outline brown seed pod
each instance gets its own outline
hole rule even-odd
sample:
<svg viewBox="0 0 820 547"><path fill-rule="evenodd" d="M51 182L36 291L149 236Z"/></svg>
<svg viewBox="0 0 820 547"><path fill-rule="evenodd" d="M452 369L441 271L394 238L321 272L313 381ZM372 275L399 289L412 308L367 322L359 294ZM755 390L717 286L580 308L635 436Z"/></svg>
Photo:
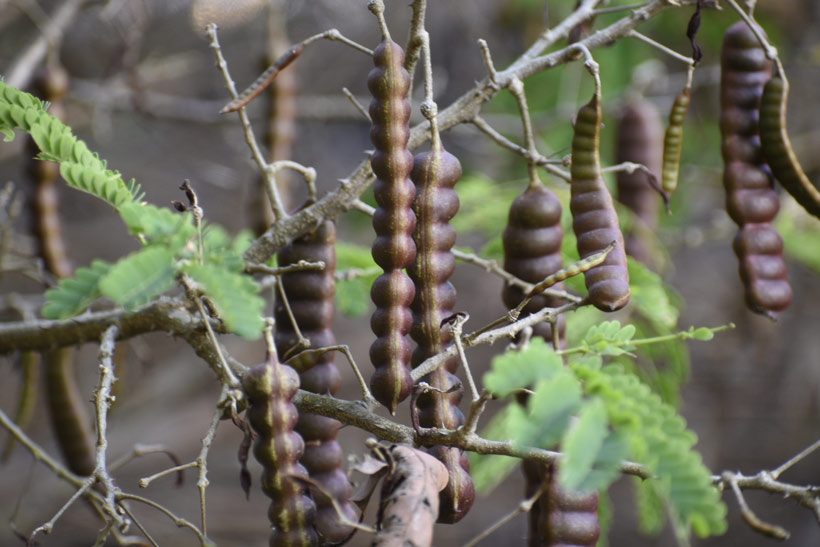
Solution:
<svg viewBox="0 0 820 547"><path fill-rule="evenodd" d="M304 440L293 430L298 418L298 411L291 401L299 386L299 377L295 370L279 362L275 354L271 354L266 362L248 369L243 378L243 386L249 402L247 418L257 435L253 448L254 455L263 468L262 491L272 499L268 515L273 528L269 542L270 547L305 547L318 545L318 536L314 527L316 507L301 481L294 477L307 477L307 472L299 462L304 449Z"/></svg>
<svg viewBox="0 0 820 547"><path fill-rule="evenodd" d="M295 271L283 274L280 279L295 319L302 334L310 340L310 349L335 345L336 341L331 329L334 309L333 304L335 289L335 223L326 220L315 230L297 239L278 253L278 265L285 266L297 263L301 260L313 262L322 261L326 267L320 271ZM301 413L295 428L305 441L305 449L300 461L312 479L336 500L349 520L356 521L358 517L350 501L351 486L341 467L343 456L342 450L336 439L341 424L337 420L309 413ZM314 393L335 395L340 386L341 378L333 359L333 352L298 360L301 388ZM315 488L312 492L317 507L316 528L322 541L333 543L344 541L353 531L352 527L341 524L332 501ZM277 298L274 312L277 328L274 339L279 353L284 354L299 340L283 302Z"/></svg>
<svg viewBox="0 0 820 547"><path fill-rule="evenodd" d="M660 147L662 128L658 111L649 101L641 98L628 101L621 110L616 129L616 146L615 159L616 163L631 162L644 165L656 176L661 170L660 159L662 154ZM617 199L635 214L633 225L625 241L626 253L646 265L651 262L652 254L651 244L647 236L655 231L658 223L659 195L652 187L649 174L641 170L631 172L621 171L617 173Z"/></svg>
<svg viewBox="0 0 820 547"><path fill-rule="evenodd" d="M769 316L786 308L791 300L791 291L786 278L786 267L782 257L782 240L771 224L779 209L779 201L773 187L773 181L763 158L758 128L760 102L764 84L770 74L770 63L752 31L741 21L730 27L724 36L721 58L721 113L720 122L724 168L723 181L726 192L726 208L729 215L739 227L733 246L739 262L739 273L745 287L745 300L750 310Z"/></svg>
<svg viewBox="0 0 820 547"><path fill-rule="evenodd" d="M612 242L616 242L615 248L610 252L602 264L585 272L585 282L589 295L589 302L602 311L616 311L628 303L630 290L623 236L620 230L617 216L600 168L599 149L600 126L602 115L599 93L596 92L591 100L578 111L572 143L571 190L570 208L573 219L573 227L577 240L577 248L581 259L603 250Z"/></svg>
<svg viewBox="0 0 820 547"><path fill-rule="evenodd" d="M760 107L760 133L762 149L765 159L769 165L775 178L795 199L808 213L820 218L820 191L811 182L801 167L793 150L786 129L786 111L788 95L788 83L778 75L774 75L764 86Z"/></svg>
<svg viewBox="0 0 820 547"><path fill-rule="evenodd" d="M665 132L663 143L661 178L661 186L666 193L671 195L677 188L683 141L683 126L691 99L691 88L687 85L675 99L669 114L669 124Z"/></svg>
<svg viewBox="0 0 820 547"><path fill-rule="evenodd" d="M371 327L377 339L370 348L371 361L376 369L371 379L371 390L378 401L394 413L398 403L408 396L412 387L412 381L407 367L411 351L406 337L413 321L409 306L414 296L413 284L402 270L413 262L416 252L412 236L416 221L411 206L414 195L414 187L408 176L412 167L413 158L408 150L410 105L406 98L410 83L409 75L403 67L404 54L401 47L387 38L374 51L374 68L368 76L368 86L374 98L369 106L372 121L371 140L375 148L370 164L377 178L373 187L377 205L373 220L376 237L372 250L374 261L385 271L372 285L371 297L377 308L371 319Z"/></svg>
<svg viewBox="0 0 820 547"><path fill-rule="evenodd" d="M449 345L452 339L447 326L442 327L442 320L451 315L456 300L456 290L448 280L455 268L455 260L451 252L456 236L455 230L448 224L458 210L459 202L454 187L461 175L461 165L454 156L442 148L415 155L411 177L416 186L413 208L417 221L414 239L417 251L416 260L407 270L415 286L415 297L412 303L413 319L411 335L418 345L412 356L412 366L417 366ZM458 407L463 391L453 373L458 365L458 358L453 358L423 380L435 388L420 395L417 402L419 422L422 426L455 429L461 425L464 419ZM448 484L440 494L439 522L454 523L460 520L471 508L475 495L466 455L458 448L436 447L429 451L446 465L450 477Z"/></svg>
<svg viewBox="0 0 820 547"><path fill-rule="evenodd" d="M549 485L540 499L539 508L539 545L555 547L595 547L600 534L600 525L597 511L599 498L597 492L587 493L569 492L559 486L554 469L540 466L542 480Z"/></svg>
<svg viewBox="0 0 820 547"><path fill-rule="evenodd" d="M542 184L532 184L520 195L516 197L510 207L507 225L502 236L504 256L504 269L522 280L535 284L559 270L563 265L561 246L563 235L561 224L561 204L559 198ZM562 300L544 295L538 295L533 298L523 311L524 315L534 313L546 307L556 307L562 305ZM505 285L502 292L502 298L505 306L513 308L522 302L525 296L523 290L515 286ZM553 341L550 323L544 322L534 326L533 333L543 337L549 344ZM558 322L559 340L563 341L565 326L565 318L559 315ZM552 288L561 289L563 285L559 283Z"/></svg>

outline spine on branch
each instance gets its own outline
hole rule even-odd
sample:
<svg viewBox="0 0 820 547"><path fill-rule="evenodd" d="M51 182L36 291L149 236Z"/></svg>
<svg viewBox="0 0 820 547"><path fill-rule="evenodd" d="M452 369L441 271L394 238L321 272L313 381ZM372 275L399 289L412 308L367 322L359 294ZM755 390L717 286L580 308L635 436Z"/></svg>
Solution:
<svg viewBox="0 0 820 547"><path fill-rule="evenodd" d="M620 230L617 216L600 168L599 149L600 129L602 114L599 94L596 92L592 99L578 111L572 143L571 190L570 208L573 219L573 227L577 240L577 248L581 259L604 250L613 240L616 244L603 262L584 273L589 302L599 309L608 312L615 311L627 305L630 296L629 281L623 236Z"/></svg>
<svg viewBox="0 0 820 547"><path fill-rule="evenodd" d="M456 239L456 232L449 222L459 209L459 201L454 187L461 175L461 166L456 158L442 148L419 154L414 159L411 177L417 188L413 208L417 221L414 239L417 252L415 261L407 270L415 286L415 297L412 303L413 319L411 335L418 345L412 356L412 366L417 366L452 343L450 331L440 323L451 314L456 300L456 290L448 280L455 269L455 260L451 251ZM458 357L453 357L424 379L434 389L420 395L417 402L420 426L456 429L465 421L458 407L463 390L457 377L453 374L458 366ZM475 494L466 454L458 448L434 447L429 451L446 465L450 480L440 495L439 522L457 523L469 510L474 500Z"/></svg>
<svg viewBox="0 0 820 547"><path fill-rule="evenodd" d="M373 259L384 271L373 284L370 295L377 308L371 319L371 327L377 338L370 348L370 359L376 369L371 379L371 389L376 399L394 413L398 404L408 396L412 387L412 381L407 367L411 352L406 336L412 323L412 316L409 308L414 296L413 282L401 271L413 262L416 252L412 236L416 221L411 207L414 195L414 186L408 178L414 160L408 150L410 105L406 98L410 83L409 75L403 67L404 51L395 43L386 38L374 51L374 68L368 76L368 86L373 98L369 108L372 121L371 140L375 148L371 161L372 168L377 178L373 188L377 206L372 220L376 236L372 249Z"/></svg>
<svg viewBox="0 0 820 547"><path fill-rule="evenodd" d="M268 513L272 528L269 545L273 547L305 547L318 545L318 536L314 528L316 506L298 477L307 477L307 472L299 462L304 450L304 440L294 429L298 418L298 411L291 401L299 386L299 376L293 368L278 362L276 355L270 355L266 362L248 369L243 379L243 386L249 402L247 417L251 426L257 434L253 449L254 455L263 468L262 490L272 501Z"/></svg>
<svg viewBox="0 0 820 547"><path fill-rule="evenodd" d="M278 261L280 266L295 264L301 260L313 262L322 261L326 267L320 271L296 271L283 274L280 279L294 317L302 335L310 339L310 349L335 345L336 341L331 329L334 312L335 272L336 261L335 248L335 223L326 220L315 230L299 238L279 252ZM343 452L336 438L341 424L337 420L309 413L301 413L295 428L305 442L305 450L300 459L310 477L338 502L348 520L357 521L357 515L350 501L351 486L342 469ZM299 375L302 389L319 394L336 395L341 383L341 377L333 358L333 351L318 356L300 360ZM353 531L352 527L341 524L331 500L314 488L311 493L317 505L316 528L322 541L333 543L344 541ZM276 330L275 339L277 350L281 356L299 341L282 299L277 299L275 307Z"/></svg>
<svg viewBox="0 0 820 547"><path fill-rule="evenodd" d="M724 36L721 58L721 109L720 124L724 165L723 181L726 192L726 210L739 229L732 246L739 262L739 274L745 287L745 301L750 310L769 316L786 308L790 302L792 293L786 277L786 267L782 257L783 244L780 236L771 225L779 209L779 200L774 190L772 177L762 155L759 131L759 109L763 87L770 74L770 63L751 30L741 21L729 28Z"/></svg>
<svg viewBox="0 0 820 547"><path fill-rule="evenodd" d="M532 184L520 195L516 197L510 207L507 225L502 236L504 259L504 270L525 281L535 284L561 269L563 265L561 246L563 235L561 224L561 204L556 195L542 184ZM526 315L537 312L546 307L556 307L562 304L561 299L541 294L534 297L522 312ZM511 285L505 285L502 292L502 297L505 307L515 308L525 297L523 290ZM554 342L550 323L544 322L534 326L533 334L543 337L548 343ZM563 345L565 326L565 320L562 314L557 320L559 345ZM563 289L563 284L559 283L552 288Z"/></svg>
<svg viewBox="0 0 820 547"><path fill-rule="evenodd" d="M661 170L660 162L662 153L660 145L662 129L658 111L651 103L644 99L633 99L626 103L621 113L616 130L616 150L615 159L616 163L631 162L644 165L657 177ZM641 170L636 170L632 172L620 171L617 175L617 199L634 213L634 222L624 244L626 253L644 264L649 264L652 259L652 250L649 235L655 232L658 222L659 195L652 187L649 174Z"/></svg>

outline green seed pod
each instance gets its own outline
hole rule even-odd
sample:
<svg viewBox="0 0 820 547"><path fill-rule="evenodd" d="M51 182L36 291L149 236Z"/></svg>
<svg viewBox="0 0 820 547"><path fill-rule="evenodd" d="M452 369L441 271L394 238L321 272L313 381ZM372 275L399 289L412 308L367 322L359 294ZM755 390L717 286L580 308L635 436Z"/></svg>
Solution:
<svg viewBox="0 0 820 547"><path fill-rule="evenodd" d="M451 315L456 299L456 290L448 280L455 268L455 260L451 252L456 236L455 231L448 223L457 212L460 203L454 187L461 175L461 167L456 157L441 149L419 154L415 157L411 177L416 186L413 208L417 223L414 239L417 252L415 261L408 269L408 273L415 285L415 297L412 303L413 319L411 335L418 345L412 356L412 366L417 366L452 343L447 327L442 327L442 320ZM453 374L458 364L458 358L454 358L423 379L435 389L418 397L419 422L422 426L455 429L463 423L464 418L458 407L462 392L458 380ZM449 475L449 483L440 493L439 522L454 523L464 517L472 505L475 495L466 455L458 448L436 447L429 451L446 465Z"/></svg>
<svg viewBox="0 0 820 547"><path fill-rule="evenodd" d="M663 190L669 194L673 193L677 187L683 140L683 125L691 99L691 91L690 87L685 87L675 100L669 113L669 124L664 135L663 146L663 160L661 172L661 185Z"/></svg>
<svg viewBox="0 0 820 547"><path fill-rule="evenodd" d="M243 386L249 402L247 417L251 426L257 434L253 449L254 455L263 468L262 491L272 499L268 514L273 528L269 542L270 547L299 547L316 546L319 542L315 528L316 506L303 485L295 476L307 477L307 472L299 462L304 450L304 440L293 430L298 418L298 411L291 401L299 386L299 375L289 366L279 363L275 355L270 355L266 362L248 369L243 379Z"/></svg>
<svg viewBox="0 0 820 547"><path fill-rule="evenodd" d="M563 236L561 225L561 204L556 195L540 183L530 185L522 194L516 197L510 207L507 225L502 236L504 255L504 269L522 280L535 284L561 269L563 262L561 251L561 244ZM526 315L537 312L546 307L556 307L562 304L561 300L543 295L534 296L522 312ZM509 308L515 308L525 297L524 292L518 287L505 285L502 292L503 303ZM534 326L533 333L543 337L549 344L553 341L550 323L544 322ZM562 314L558 319L559 340L563 341L565 326L565 320ZM559 283L552 288L561 289L563 285Z"/></svg>
<svg viewBox="0 0 820 547"><path fill-rule="evenodd" d="M397 44L386 39L374 51L374 68L368 76L368 86L374 98L369 106L372 120L371 139L375 149L370 163L377 179L374 185L374 194L377 204L373 219L373 225L377 236L372 248L373 259L385 271L371 287L371 297L377 308L371 319L371 327L377 338L370 349L371 361L376 369L371 379L371 389L376 399L394 413L398 404L408 396L412 387L412 381L407 367L411 351L406 337L413 321L409 306L414 296L413 284L402 270L413 262L416 252L412 237L416 221L411 206L414 195L414 187L408 176L412 167L413 158L408 150L410 105L406 98L410 83L409 75L403 67L404 53Z"/></svg>
<svg viewBox="0 0 820 547"><path fill-rule="evenodd" d="M313 262L323 261L326 267L320 271L295 271L283 274L280 279L295 319L302 334L310 340L310 349L335 345L336 341L331 329L334 307L336 257L335 252L335 223L326 220L315 230L299 238L278 252L278 265L285 266L297 263L301 260ZM349 500L352 488L341 468L343 452L336 438L341 424L337 420L309 413L301 413L295 428L307 444L299 462L305 467L310 477L335 499L347 518L353 522L359 519ZM331 351L318 356L300 360L298 370L302 388L313 393L336 395L341 383L341 378ZM345 540L353 532L353 528L340 523L332 501L315 489L311 492L317 507L316 528L322 542L337 543ZM299 341L283 302L278 297L275 306L276 332L274 337L278 353L283 354Z"/></svg>
<svg viewBox="0 0 820 547"><path fill-rule="evenodd" d="M795 199L806 211L816 217L820 218L820 191L811 182L803 170L792 148L786 129L786 113L788 94L788 84L779 75L775 75L765 84L760 105L760 134L763 154L770 167L775 178Z"/></svg>
<svg viewBox="0 0 820 547"><path fill-rule="evenodd" d="M770 63L752 31L741 21L730 27L725 33L721 58L721 113L720 122L724 168L723 180L726 193L726 208L729 215L740 228L732 245L739 262L739 273L745 288L745 301L750 310L769 316L786 308L791 300L791 291L786 276L786 267L782 257L783 241L771 225L779 209L779 200L774 190L772 178L764 162L758 129L759 115L764 83L770 74Z"/></svg>
<svg viewBox="0 0 820 547"><path fill-rule="evenodd" d="M589 302L602 311L616 311L628 303L630 291L623 236L620 230L617 216L600 168L599 149L600 126L602 118L600 98L597 92L590 101L578 111L572 143L571 190L570 208L573 219L573 229L576 235L579 255L582 260L594 253L602 251L613 241L617 244L601 264L585 272L585 282L589 295Z"/></svg>
<svg viewBox="0 0 820 547"><path fill-rule="evenodd" d="M644 165L656 176L662 170L659 161L661 156L660 139L662 129L658 110L646 99L633 99L625 104L620 114L616 131L616 163L632 162ZM626 253L646 265L651 262L652 249L644 234L654 232L658 222L659 196L650 183L650 176L645 171L637 170L633 172L621 171L617 173L617 199L634 213L637 226L633 226L625 241Z"/></svg>

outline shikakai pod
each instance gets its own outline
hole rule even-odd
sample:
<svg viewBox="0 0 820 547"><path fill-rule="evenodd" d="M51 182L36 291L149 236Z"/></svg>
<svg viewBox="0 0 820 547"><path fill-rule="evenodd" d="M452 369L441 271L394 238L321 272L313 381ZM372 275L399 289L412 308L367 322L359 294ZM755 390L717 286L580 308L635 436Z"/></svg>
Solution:
<svg viewBox="0 0 820 547"><path fill-rule="evenodd" d="M94 437L90 427L91 421L87 408L87 397L82 394L77 382L75 367L75 350L71 347L63 347L44 353L46 389L50 419L62 454L69 469L78 475L87 476L92 474L95 468ZM27 167L28 174L37 183L34 201L35 225L42 259L46 270L59 279L73 276L73 267L67 256L60 223L58 189L59 167L57 163L33 159L40 150L30 137L27 146L31 159ZM66 116L62 102L69 89L69 74L60 65L50 64L39 71L33 82L33 91L42 99L51 103L48 112L61 120Z"/></svg>
<svg viewBox="0 0 820 547"><path fill-rule="evenodd" d="M374 260L384 271L371 286L371 298L377 308L371 318L371 328L377 337L370 349L370 357L375 369L370 382L372 393L378 401L394 413L398 404L408 396L413 385L407 366L410 360L411 349L406 337L412 323L412 315L409 308L414 296L414 284L402 271L414 261L416 251L412 236L416 221L411 207L414 196L414 186L408 178L414 159L408 150L410 105L406 98L410 83L409 75L403 66L404 54L397 44L386 38L375 50L373 57L375 67L368 76L368 87L373 97L369 109L372 122L370 136L375 149L371 159L371 166L377 178L373 188L377 205L373 218L373 226L377 236L371 249Z"/></svg>
<svg viewBox="0 0 820 547"><path fill-rule="evenodd" d="M563 267L561 248L563 233L560 221L562 209L560 201L554 193L540 183L530 184L523 193L516 197L510 207L507 225L502 235L502 241L504 257L504 270L527 282L536 284ZM534 313L546 307L556 307L562 304L561 299L542 294L534 297L523 311L524 315ZM524 291L518 287L505 284L502 293L503 304L509 308L515 308L524 298ZM550 345L553 341L550 322L543 322L534 326L532 334L543 337ZM560 346L564 344L565 319L562 314L557 321ZM563 284L559 283L551 287L559 290L563 288Z"/></svg>
<svg viewBox="0 0 820 547"><path fill-rule="evenodd" d="M642 98L633 98L624 104L619 116L616 131L616 146L615 159L616 163L631 162L644 165L657 177L661 170L661 136L663 131L658 111L652 103ZM617 200L631 210L634 214L633 226L625 239L625 249L627 254L644 264L650 264L652 260L652 248L647 235L654 233L658 223L659 195L650 182L649 174L641 170L631 171L619 171L616 176Z"/></svg>
<svg viewBox="0 0 820 547"><path fill-rule="evenodd" d="M452 313L456 298L456 290L448 280L455 269L455 259L451 252L456 239L455 229L448 224L459 208L459 201L454 187L461 175L461 165L454 156L441 148L415 155L411 177L416 186L413 208L417 222L414 239L417 252L415 261L407 270L415 286L415 297L411 305L413 321L410 333L418 345L412 356L411 362L414 367L452 344L450 330L440 323ZM417 401L419 424L424 427L456 429L463 423L464 418L458 407L463 391L454 373L458 365L458 357L453 357L434 372L423 379L435 389L421 394ZM439 495L439 522L457 523L469 510L475 498L474 486L469 475L469 464L465 453L457 448L439 446L428 450L448 467L449 482Z"/></svg>
<svg viewBox="0 0 820 547"><path fill-rule="evenodd" d="M326 220L311 232L300 237L278 252L278 265L283 266L295 264L302 260L312 262L324 261L325 267L322 271L309 270L288 272L279 277L297 324L303 335L310 340L310 349L336 345L332 329L334 307L336 255L335 250L336 233L334 221ZM353 522L358 520L357 514L349 500L352 488L342 468L343 452L336 438L341 423L334 419L310 413L300 413L295 429L305 441L305 449L300 461L312 479L337 501L347 519ZM302 389L324 395L336 395L341 383L341 378L333 357L335 352L328 352L319 356L300 359L298 371ZM322 542L334 543L343 541L352 534L354 528L340 523L333 502L314 488L311 492L317 506L316 529ZM276 324L275 343L279 354L283 355L299 341L282 299L277 298L274 313Z"/></svg>
<svg viewBox="0 0 820 547"><path fill-rule="evenodd" d="M771 317L788 306L793 294L787 280L786 265L782 258L783 241L771 224L779 210L779 202L768 167L764 161L759 133L759 109L764 85L770 74L770 63L753 32L741 20L725 32L721 56L721 74L720 91L721 107L720 124L724 165L723 181L726 192L726 211L739 228L732 246L739 262L739 274L744 285L746 305L753 311Z"/></svg>
<svg viewBox="0 0 820 547"><path fill-rule="evenodd" d="M600 536L600 524L597 510L599 499L598 493L594 491L585 493L566 491L558 483L554 467L541 465L538 470L542 479L548 486L539 500L538 511L538 541L529 545L544 547L595 547Z"/></svg>
<svg viewBox="0 0 820 547"><path fill-rule="evenodd" d="M600 168L599 147L602 113L599 93L597 89L591 100L580 109L577 115L572 143L572 157L570 190L571 194L570 205L579 256L583 259L594 253L602 251L614 240L616 246L609 253L603 263L584 272L589 302L599 309L606 312L615 311L627 305L630 295L629 280L624 242L610 193L607 188Z"/></svg>
<svg viewBox="0 0 820 547"><path fill-rule="evenodd" d="M671 195L677 189L683 142L683 126L691 99L691 89L688 84L675 99L669 113L669 124L664 134L661 174L661 185L663 190Z"/></svg>
<svg viewBox="0 0 820 547"><path fill-rule="evenodd" d="M307 470L298 462L304 451L304 440L294 429L299 416L296 408L291 401L299 387L299 376L293 368L279 362L274 352L265 362L248 369L243 378L243 387L248 399L247 419L257 436L253 446L254 456L263 468L261 486L264 493L272 500L268 513L272 528L269 545L273 547L312 547L319 545L319 538L315 528L316 506L304 485L295 476L307 477Z"/></svg>

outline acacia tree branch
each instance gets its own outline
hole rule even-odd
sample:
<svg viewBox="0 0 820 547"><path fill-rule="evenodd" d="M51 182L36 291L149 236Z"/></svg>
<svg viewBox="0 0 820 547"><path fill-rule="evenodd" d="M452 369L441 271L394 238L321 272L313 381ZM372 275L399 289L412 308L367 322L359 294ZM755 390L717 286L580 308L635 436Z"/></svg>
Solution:
<svg viewBox="0 0 820 547"><path fill-rule="evenodd" d="M585 0L580 7L555 27L542 33L529 49L505 70L496 73L496 83L485 78L440 112L436 118L439 130L444 131L460 124L472 122L480 111L482 104L497 94L500 88L506 87L513 78L523 79L553 67L579 59L580 45L590 50L609 45L629 33L643 22L672 5L668 0L656 0L639 9L633 11L622 19L576 43L552 53L541 55L545 48L567 36L573 27L589 18L601 0ZM289 217L278 220L265 233L252 243L243 256L247 261L257 263L265 262L275 252L289 243L296 237L310 230L327 218L334 218L340 213L352 208L355 201L374 180L369 158L363 160L336 190L330 192L313 205ZM412 128L408 145L412 150L430 139L429 122L423 121Z"/></svg>

